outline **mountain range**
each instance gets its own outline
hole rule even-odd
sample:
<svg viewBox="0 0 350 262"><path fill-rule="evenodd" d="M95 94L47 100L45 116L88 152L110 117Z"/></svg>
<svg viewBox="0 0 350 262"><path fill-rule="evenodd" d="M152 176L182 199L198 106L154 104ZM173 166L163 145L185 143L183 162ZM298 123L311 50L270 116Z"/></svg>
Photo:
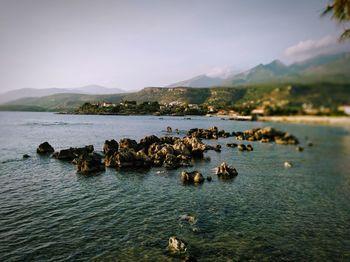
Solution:
<svg viewBox="0 0 350 262"><path fill-rule="evenodd" d="M292 102L297 100L299 105L303 103L312 103L320 105L329 105L333 106L350 103L350 53L339 53L341 54L322 55L297 63L286 65L276 59L268 64L261 64L241 73L228 75L224 77L215 77L208 75L202 75L183 81L178 82L166 87L155 87L145 88L137 92L126 93L120 89L111 89L95 85L72 89L61 89L57 88L45 89L22 89L10 91L0 95L1 110L25 110L50 111L69 110L74 109L86 102L118 102L122 100L134 100L138 102L149 101L157 101L161 103L168 103L174 101L179 101L191 103L199 103L230 105L241 102L253 100L257 101L262 99L269 100L272 96L277 101L287 100ZM289 86L293 86L292 91L288 89L283 90Z"/></svg>
<svg viewBox="0 0 350 262"><path fill-rule="evenodd" d="M337 54L322 55L300 62L286 65L277 59L268 64L260 64L250 69L240 73L234 73L222 78L216 77L211 77L207 75L200 75L193 78L182 81L170 85L167 87L174 87L178 86L189 87L200 87L223 86L234 86L269 83L283 83L287 82L300 83L329 82L334 83L350 83L350 53L341 53Z"/></svg>
<svg viewBox="0 0 350 262"><path fill-rule="evenodd" d="M10 91L0 94L0 104L6 103L12 101L23 98L28 97L41 97L46 96L63 93L78 94L109 94L122 93L126 91L118 88L107 88L102 86L96 85L88 85L83 87L75 88L50 88L44 89L26 88L18 89Z"/></svg>

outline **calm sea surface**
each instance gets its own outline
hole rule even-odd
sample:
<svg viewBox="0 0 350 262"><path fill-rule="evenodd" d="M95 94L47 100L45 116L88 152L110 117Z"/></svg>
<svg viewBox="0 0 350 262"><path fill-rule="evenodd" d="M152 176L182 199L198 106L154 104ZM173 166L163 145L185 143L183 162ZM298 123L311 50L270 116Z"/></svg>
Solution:
<svg viewBox="0 0 350 262"><path fill-rule="evenodd" d="M28 113L0 112L0 261L101 261L178 261L166 249L169 236L176 235L189 243L193 255L200 261L254 260L281 261L350 261L350 129L340 127L225 121L217 118L195 117L188 121L181 117L166 117L162 120L151 116L97 116L59 115L51 113ZM234 138L204 141L210 144L220 144L224 147L221 153L211 151L206 154L211 160L196 163L193 168L213 177L213 183L206 182L201 186L183 186L178 179L182 169L169 171L159 167L142 172L108 170L99 176L84 176L76 174L74 165L46 157L36 156L35 149L42 142L47 141L56 149L93 144L96 150L101 150L105 139L120 139L124 137L139 139L146 135L162 136L167 126L178 128L183 136L186 130L196 127L208 128L215 125L228 131L242 131L253 127L272 126L291 133L298 137L302 145L311 140L315 146L305 148L304 152L297 152L294 146L287 146L252 142L254 152L240 152L224 145L229 142L235 142ZM239 174L234 180L227 182L218 180L212 169L223 161L235 166ZM194 226L179 220L179 215L191 213L198 217L198 223ZM284 168L284 161L290 161L294 166L288 170ZM22 154L30 154L30 158L23 160Z"/></svg>

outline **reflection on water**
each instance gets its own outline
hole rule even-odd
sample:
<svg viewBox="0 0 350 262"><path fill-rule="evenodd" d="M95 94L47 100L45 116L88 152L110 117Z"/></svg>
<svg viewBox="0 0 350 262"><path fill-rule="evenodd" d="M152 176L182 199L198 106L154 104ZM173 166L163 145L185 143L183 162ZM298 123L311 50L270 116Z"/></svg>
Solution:
<svg viewBox="0 0 350 262"><path fill-rule="evenodd" d="M294 147L252 142L254 152L243 152L225 147L226 143L235 142L233 138L205 142L222 145L222 153L210 151L206 155L211 161L196 161L188 171L197 170L214 179L211 183L207 182L200 186L183 186L179 178L182 169L170 170L159 168L141 171L107 169L102 175L86 177L77 174L71 164L36 155L35 150L39 142L48 141L56 148L93 144L97 150L101 150L105 139L128 137L138 139L151 134L161 136L168 125L183 131L195 127L209 127L215 125L228 131L238 131L269 124L264 123L223 121L215 118L193 117L191 121L180 118L165 117L161 121L157 117L95 116L56 115L49 113L0 113L0 148L0 257L4 260L53 260L178 261L166 248L169 236L176 235L188 242L192 253L200 261L255 260L282 261L307 261L350 260L350 181L350 139L349 130L345 128L310 125L271 124L276 127L296 135L306 149L302 152L297 152ZM231 182L219 180L212 172L223 160L237 168L238 176ZM185 213L193 214L199 219L195 226L182 221L178 218ZM286 170L282 164L287 160L294 166ZM315 143L311 148L305 145L308 139ZM29 159L22 160L22 154L32 155ZM46 123L41 126L29 123Z"/></svg>

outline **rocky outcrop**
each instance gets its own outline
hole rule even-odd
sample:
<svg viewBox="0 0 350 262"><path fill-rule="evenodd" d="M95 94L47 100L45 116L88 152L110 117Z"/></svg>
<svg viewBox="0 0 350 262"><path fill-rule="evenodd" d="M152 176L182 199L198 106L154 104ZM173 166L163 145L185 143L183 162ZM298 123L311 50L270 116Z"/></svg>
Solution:
<svg viewBox="0 0 350 262"><path fill-rule="evenodd" d="M299 143L298 139L294 136L286 132L281 131L275 129L271 127L266 127L264 128L255 128L247 130L243 132L234 132L233 134L238 140L259 141L264 143L271 142L275 142L276 144L291 145L295 145Z"/></svg>
<svg viewBox="0 0 350 262"><path fill-rule="evenodd" d="M72 147L67 149L63 149L59 151L54 153L52 156L53 157L60 160L71 161L72 161L77 158L87 155L93 152L94 150L94 149L93 145L89 145L84 147L78 148L74 148Z"/></svg>
<svg viewBox="0 0 350 262"><path fill-rule="evenodd" d="M40 144L37 149L37 153L40 154L49 154L54 152L54 148L47 142L43 142L45 143Z"/></svg>
<svg viewBox="0 0 350 262"><path fill-rule="evenodd" d="M138 143L134 140L128 138L125 138L121 139L119 143L120 149L128 148L136 150L138 149Z"/></svg>
<svg viewBox="0 0 350 262"><path fill-rule="evenodd" d="M103 163L101 162L102 158L101 156L95 153L89 153L91 154L81 155L77 161L77 169L79 173L85 174L89 174L103 172L105 169L105 167Z"/></svg>
<svg viewBox="0 0 350 262"><path fill-rule="evenodd" d="M238 175L238 174L237 170L233 167L229 166L227 163L223 162L221 165L216 168L216 174L217 174L219 178L228 179L233 178Z"/></svg>
<svg viewBox="0 0 350 262"><path fill-rule="evenodd" d="M220 137L225 137L223 138L230 137L231 135L231 134L222 130L219 131L217 127L213 126L215 127L213 127L206 129L200 129L198 128L190 129L187 134L189 136L205 139L217 139Z"/></svg>
<svg viewBox="0 0 350 262"><path fill-rule="evenodd" d="M112 139L113 140L106 140L103 147L103 151L105 155L111 155L117 152L118 152L119 146L118 142L116 140Z"/></svg>
<svg viewBox="0 0 350 262"><path fill-rule="evenodd" d="M192 184L190 183L199 184L204 182L204 178L202 174L200 172L196 171L191 172L183 171L181 174L180 178L183 183L187 183Z"/></svg>

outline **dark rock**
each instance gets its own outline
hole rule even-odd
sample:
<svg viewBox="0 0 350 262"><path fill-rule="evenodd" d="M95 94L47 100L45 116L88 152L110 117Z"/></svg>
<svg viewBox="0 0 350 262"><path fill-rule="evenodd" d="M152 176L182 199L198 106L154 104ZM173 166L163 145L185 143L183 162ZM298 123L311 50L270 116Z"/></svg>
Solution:
<svg viewBox="0 0 350 262"><path fill-rule="evenodd" d="M169 125L167 128L167 132L170 133L172 133L172 129Z"/></svg>
<svg viewBox="0 0 350 262"><path fill-rule="evenodd" d="M165 168L174 169L180 167L180 159L179 159L174 155L170 153L167 153L164 162L164 166Z"/></svg>
<svg viewBox="0 0 350 262"><path fill-rule="evenodd" d="M296 149L296 151L302 152L304 149L303 147L299 146L297 146Z"/></svg>
<svg viewBox="0 0 350 262"><path fill-rule="evenodd" d="M247 147L243 144L239 144L238 147L239 150L242 151L246 151L247 149Z"/></svg>
<svg viewBox="0 0 350 262"><path fill-rule="evenodd" d="M24 154L23 157L23 159L26 159L31 157L27 154Z"/></svg>
<svg viewBox="0 0 350 262"><path fill-rule="evenodd" d="M253 151L253 149L252 145L248 144L246 147L248 151Z"/></svg>
<svg viewBox="0 0 350 262"><path fill-rule="evenodd" d="M202 174L200 172L196 171L191 172L183 171L181 174L180 178L183 183L193 183L197 184L202 183L204 182L204 178Z"/></svg>
<svg viewBox="0 0 350 262"><path fill-rule="evenodd" d="M220 166L217 167L216 174L217 174L219 178L223 178L225 179L232 178L238 175L238 173L234 167L232 167L228 166L224 161Z"/></svg>
<svg viewBox="0 0 350 262"><path fill-rule="evenodd" d="M78 158L82 156L87 155L93 152L94 150L94 149L93 145L89 145L81 148L75 148L63 149L58 152L56 152L51 156L55 158L56 158L60 160L72 161L73 159Z"/></svg>
<svg viewBox="0 0 350 262"><path fill-rule="evenodd" d="M80 156L79 160L77 162L77 166L78 172L79 172L83 174L88 174L101 172L105 170L105 167L101 161L101 156L97 155L99 154L92 153L91 154L85 155Z"/></svg>
<svg viewBox="0 0 350 262"><path fill-rule="evenodd" d="M115 153L116 152L118 152L119 146L118 142L116 140L112 139L113 140L106 140L103 147L103 151L105 155L111 155Z"/></svg>
<svg viewBox="0 0 350 262"><path fill-rule="evenodd" d="M234 143L228 143L227 146L228 147L234 148L238 146L238 144Z"/></svg>
<svg viewBox="0 0 350 262"><path fill-rule="evenodd" d="M157 136L153 135L149 136L147 136L140 140L139 145L139 147L143 149L147 152L150 145L154 144L155 143L159 143L160 141L160 140Z"/></svg>
<svg viewBox="0 0 350 262"><path fill-rule="evenodd" d="M119 145L120 149L124 149L127 148L137 150L138 148L138 143L134 140L128 138L124 138L120 140Z"/></svg>
<svg viewBox="0 0 350 262"><path fill-rule="evenodd" d="M310 140L307 144L309 147L313 146L313 144Z"/></svg>
<svg viewBox="0 0 350 262"><path fill-rule="evenodd" d="M211 176L207 176L206 179L209 183L210 182L212 181L212 177Z"/></svg>
<svg viewBox="0 0 350 262"><path fill-rule="evenodd" d="M49 154L54 152L54 148L47 142L43 142L45 143L40 144L37 149L37 153L40 154Z"/></svg>

